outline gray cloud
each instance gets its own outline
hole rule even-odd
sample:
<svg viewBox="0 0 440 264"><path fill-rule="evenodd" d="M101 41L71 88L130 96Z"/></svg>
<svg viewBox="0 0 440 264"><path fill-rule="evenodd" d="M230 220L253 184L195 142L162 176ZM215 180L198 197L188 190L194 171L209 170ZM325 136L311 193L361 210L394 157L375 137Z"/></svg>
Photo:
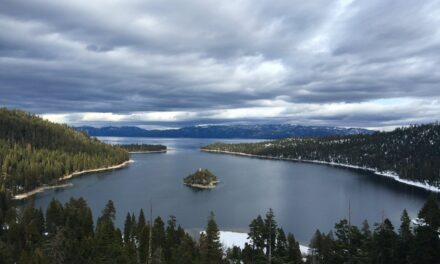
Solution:
<svg viewBox="0 0 440 264"><path fill-rule="evenodd" d="M3 0L0 6L0 105L22 108L52 117L57 114L57 121L75 124L125 124L179 126L187 124L247 122L282 122L371 127L403 125L410 123L435 121L440 114L440 71L440 4L436 1L348 1L240 1L226 2L199 0L166 2L157 0L109 1L45 1ZM84 118L89 113L108 113L100 117L105 119L113 113L117 117L102 121L97 118ZM173 112L181 113L170 119Z"/></svg>

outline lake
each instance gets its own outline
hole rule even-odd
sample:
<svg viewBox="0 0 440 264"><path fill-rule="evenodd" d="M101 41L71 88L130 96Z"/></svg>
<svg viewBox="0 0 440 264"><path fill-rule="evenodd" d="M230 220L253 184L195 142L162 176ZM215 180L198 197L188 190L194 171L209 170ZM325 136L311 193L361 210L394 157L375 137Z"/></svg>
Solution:
<svg viewBox="0 0 440 264"><path fill-rule="evenodd" d="M130 158L135 161L126 168L116 171L85 175L71 180L73 187L46 191L35 196L35 206L45 209L53 197L65 203L71 197L84 197L93 211L96 219L108 200L114 200L117 212L116 223L121 229L127 212L138 212L142 207L148 217L150 200L153 205L153 216L161 216L165 222L170 215L176 216L179 224L189 231L204 229L210 210L215 213L217 222L221 230L246 232L249 224L258 214L264 215L269 208L273 209L278 223L287 232L292 232L302 243L307 244L317 228L327 233L339 219L348 218L349 204L351 205L351 221L359 226L365 218L371 225L385 217L390 218L398 229L401 212L406 208L411 217L415 217L429 193L400 183L368 172L316 164L271 160L201 152L200 147L213 142L255 142L255 140L195 139L167 139L106 137L99 139L112 143L143 143L167 145L170 149L167 153L153 154L132 154ZM197 191L182 184L182 179L199 168L207 168L217 176L221 182L216 189L211 190Z"/></svg>

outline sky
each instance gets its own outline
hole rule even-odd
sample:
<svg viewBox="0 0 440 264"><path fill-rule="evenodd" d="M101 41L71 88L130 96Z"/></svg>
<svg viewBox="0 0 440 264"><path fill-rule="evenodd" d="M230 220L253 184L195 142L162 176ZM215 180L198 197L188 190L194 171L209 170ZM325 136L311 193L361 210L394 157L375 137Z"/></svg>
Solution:
<svg viewBox="0 0 440 264"><path fill-rule="evenodd" d="M148 128L165 128L209 124L289 123L293 124L375 128L387 130L397 126L438 121L440 116L440 1L434 0L354 0L272 1L250 0L225 1L213 0L177 0L173 1L153 0L1 0L0 8L0 106L34 112L51 121L73 125L112 126L132 125Z"/></svg>

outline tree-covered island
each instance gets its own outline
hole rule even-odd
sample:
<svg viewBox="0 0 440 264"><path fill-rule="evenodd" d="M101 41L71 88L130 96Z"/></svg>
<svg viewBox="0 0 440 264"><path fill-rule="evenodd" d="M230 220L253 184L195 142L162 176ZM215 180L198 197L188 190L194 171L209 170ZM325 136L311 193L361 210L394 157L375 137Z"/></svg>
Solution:
<svg viewBox="0 0 440 264"><path fill-rule="evenodd" d="M129 152L130 153L150 153L161 152L165 152L167 151L167 147L164 145L156 144L158 145L148 144L122 144L120 145L116 145L116 146L125 150Z"/></svg>
<svg viewBox="0 0 440 264"><path fill-rule="evenodd" d="M217 177L207 169L203 168L205 169L199 168L196 172L184 178L184 184L190 186L194 188L208 189L215 188L217 183L219 182Z"/></svg>

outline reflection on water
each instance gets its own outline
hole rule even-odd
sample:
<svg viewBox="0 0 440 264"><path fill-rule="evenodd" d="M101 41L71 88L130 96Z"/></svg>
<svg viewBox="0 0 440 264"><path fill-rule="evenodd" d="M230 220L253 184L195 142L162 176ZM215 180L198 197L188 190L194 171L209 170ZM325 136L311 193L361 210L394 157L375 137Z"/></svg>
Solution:
<svg viewBox="0 0 440 264"><path fill-rule="evenodd" d="M261 159L200 152L199 147L214 142L251 142L256 140L175 139L126 138L99 138L110 143L142 143L167 145L171 149L168 153L154 154L134 154L130 156L135 162L125 169L83 176L72 180L74 187L58 190L51 190L36 196L35 205L44 209L53 197L65 202L71 197L84 197L93 211L95 218L99 215L107 200L113 200L117 210L117 223L121 228L127 212L138 212L141 207L148 211L150 199L153 204L154 214L166 218L170 215L176 216L179 223L189 230L198 230L205 226L207 217L210 211L215 212L218 224L223 230L246 231L250 221L259 214L263 214L270 208L274 209L278 222L286 231L291 232L302 242L307 243L316 229L326 232L333 228L335 221L348 216L348 205L350 200L352 221L359 225L365 218L372 224L380 221L383 213L397 224L405 207L414 218L423 203L428 193L411 187L395 183L390 179L373 175L369 173L321 165ZM207 167L222 181L215 190L196 191L182 184L183 178L200 167Z"/></svg>

